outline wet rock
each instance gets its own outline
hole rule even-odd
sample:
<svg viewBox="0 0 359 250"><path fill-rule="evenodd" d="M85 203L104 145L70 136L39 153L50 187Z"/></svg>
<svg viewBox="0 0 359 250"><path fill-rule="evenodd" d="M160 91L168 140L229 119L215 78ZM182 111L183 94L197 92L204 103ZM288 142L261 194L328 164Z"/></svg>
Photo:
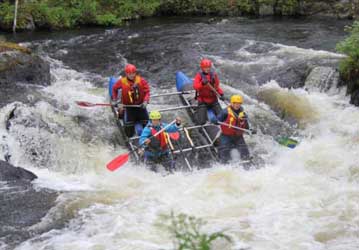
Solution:
<svg viewBox="0 0 359 250"><path fill-rule="evenodd" d="M18 167L15 167L8 163L0 160L0 181L5 181L9 182L16 181L31 181L37 178L37 176L31 172L22 168Z"/></svg>
<svg viewBox="0 0 359 250"><path fill-rule="evenodd" d="M323 91L327 91L333 86L337 86L339 79L339 72L335 69L331 67L316 67L311 70L311 71L305 81L305 87L310 90L317 90L323 92Z"/></svg>
<svg viewBox="0 0 359 250"><path fill-rule="evenodd" d="M300 59L296 61L295 60L286 62L286 64L284 65L273 68L272 69L268 68L262 71L262 74L258 74L256 80L260 83L265 83L273 80L277 81L280 86L284 88L300 88L304 86L305 79L307 74L309 70L309 66L307 62Z"/></svg>
<svg viewBox="0 0 359 250"><path fill-rule="evenodd" d="M0 88L12 88L13 84L18 82L31 84L44 85L50 85L50 65L38 56L39 55L32 54L30 50L24 47L20 46L16 44L5 42L0 42Z"/></svg>
<svg viewBox="0 0 359 250"><path fill-rule="evenodd" d="M58 193L53 190L34 188L31 183L31 181L38 177L29 171L19 167L15 167L8 163L0 160L0 219L0 241L4 242L8 246L3 249L14 249L18 244L40 232L38 231L31 230L31 226L33 226L42 221L41 220L55 204Z"/></svg>
<svg viewBox="0 0 359 250"><path fill-rule="evenodd" d="M46 189L34 189L30 183L20 185L19 183L10 185L3 189L0 189L0 203L2 204L0 208L0 241L4 242L7 246L1 249L8 250L13 249L22 242L38 234L40 234L47 230L53 229L54 225L49 225L50 228L38 229L33 229L33 226L41 223L42 219L46 216L50 209L56 205L56 200L58 196L57 192Z"/></svg>
<svg viewBox="0 0 359 250"><path fill-rule="evenodd" d="M350 103L356 106L359 106L359 89L358 89L352 93L351 96Z"/></svg>

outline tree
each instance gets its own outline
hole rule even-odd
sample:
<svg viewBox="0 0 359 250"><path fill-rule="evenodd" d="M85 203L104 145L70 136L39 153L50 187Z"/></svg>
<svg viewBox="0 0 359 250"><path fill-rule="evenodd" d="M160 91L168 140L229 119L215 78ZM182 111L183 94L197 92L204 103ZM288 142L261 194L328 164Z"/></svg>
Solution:
<svg viewBox="0 0 359 250"><path fill-rule="evenodd" d="M13 29L13 33L16 33L17 19L18 4L18 0L15 0L15 5L14 14Z"/></svg>

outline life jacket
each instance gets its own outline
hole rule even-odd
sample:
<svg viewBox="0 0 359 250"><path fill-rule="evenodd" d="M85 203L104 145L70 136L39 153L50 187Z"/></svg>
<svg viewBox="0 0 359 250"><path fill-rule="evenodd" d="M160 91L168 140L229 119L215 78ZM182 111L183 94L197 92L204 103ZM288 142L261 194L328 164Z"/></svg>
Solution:
<svg viewBox="0 0 359 250"><path fill-rule="evenodd" d="M121 78L122 88L122 99L124 104L136 104L140 102L141 94L141 77L138 75L136 75L134 80L134 84L133 85L128 81L127 77L123 77ZM136 87L132 86L135 85L136 85Z"/></svg>
<svg viewBox="0 0 359 250"><path fill-rule="evenodd" d="M163 131L164 132L159 133L158 135L153 138L156 138L160 143L160 147L161 151L166 151L168 147L167 144L168 146L168 135L167 133ZM151 127L151 133L153 137L158 131L152 126Z"/></svg>
<svg viewBox="0 0 359 250"><path fill-rule="evenodd" d="M207 73L206 75L203 71L199 71L201 72L197 72L200 74L201 78L201 82L206 84L210 83L213 87L215 83L215 76L213 71L211 71L209 72L210 78L209 82L207 78ZM196 101L199 94L198 91L196 91L195 96ZM212 90L210 93L211 96L215 95Z"/></svg>
<svg viewBox="0 0 359 250"><path fill-rule="evenodd" d="M225 125L221 125L221 129L223 134L225 135L234 136L239 136L243 134L244 132L245 131L241 130L231 127L232 126L234 126L245 129L246 127L246 123L245 119L241 118L236 114L234 112L230 106L228 107L227 108L228 114L227 119L223 122L229 124L229 126Z"/></svg>

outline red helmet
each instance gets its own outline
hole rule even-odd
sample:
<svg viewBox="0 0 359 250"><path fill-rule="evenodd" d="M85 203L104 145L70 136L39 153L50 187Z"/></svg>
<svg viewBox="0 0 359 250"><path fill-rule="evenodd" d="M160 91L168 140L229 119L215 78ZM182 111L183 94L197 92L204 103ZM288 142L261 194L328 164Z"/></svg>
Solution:
<svg viewBox="0 0 359 250"><path fill-rule="evenodd" d="M211 60L207 59L202 59L200 63L200 67L203 69L204 68L209 68L213 65L212 64Z"/></svg>
<svg viewBox="0 0 359 250"><path fill-rule="evenodd" d="M127 74L136 73L137 69L136 68L133 64L127 64L125 67L125 73Z"/></svg>

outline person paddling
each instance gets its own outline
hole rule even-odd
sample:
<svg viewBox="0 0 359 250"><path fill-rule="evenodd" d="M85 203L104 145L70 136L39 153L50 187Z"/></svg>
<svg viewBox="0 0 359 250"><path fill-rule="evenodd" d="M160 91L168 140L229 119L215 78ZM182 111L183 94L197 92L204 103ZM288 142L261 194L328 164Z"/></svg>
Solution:
<svg viewBox="0 0 359 250"><path fill-rule="evenodd" d="M176 123L169 126L163 132L156 136L150 139L149 138L154 135L163 128L167 126L167 123L161 122L161 113L158 111L151 111L149 116L150 120L144 129L140 137L139 142L140 145L144 144L145 148L144 157L146 166L153 171L157 172L157 164L161 164L166 170L172 172L175 168L175 163L172 155L169 150L168 143L169 137L166 132L177 132L179 127L181 124L181 120L178 116L176 119Z"/></svg>
<svg viewBox="0 0 359 250"><path fill-rule="evenodd" d="M242 96L238 95L233 95L230 99L230 104L227 108L223 109L217 117L219 123L221 128L222 133L220 139L219 153L219 157L222 163L227 163L230 159L230 151L233 149L237 149L240 153L242 160L246 161L251 159L249 151L246 143L243 136L244 131L249 130L253 134L257 133L253 130L250 130L249 127L248 118L242 106L243 102Z"/></svg>
<svg viewBox="0 0 359 250"><path fill-rule="evenodd" d="M134 126L138 123L142 124L139 129L136 125L137 135L140 136L142 131L143 126L145 126L149 119L147 110L146 108L149 102L150 98L150 88L148 82L142 77L137 73L137 68L132 64L127 64L124 69L125 73L125 77L121 77L112 87L112 99L111 103L116 106L118 103L118 92L120 89L122 90L121 99L120 99L123 105L135 105L139 107L127 107L124 109L120 106L119 110L119 114L123 116L123 120L125 124L125 130L126 136L131 137L134 135Z"/></svg>
<svg viewBox="0 0 359 250"><path fill-rule="evenodd" d="M197 119L197 123L200 125L205 124L207 120L207 109L211 108L214 112L216 116L221 112L221 108L218 102L217 94L223 101L224 99L223 94L223 90L219 87L220 84L218 76L215 72L211 70L212 66L211 60L207 59L202 59L200 65L201 71L197 73L194 79L193 83L193 87L196 91L196 98L198 102Z"/></svg>

